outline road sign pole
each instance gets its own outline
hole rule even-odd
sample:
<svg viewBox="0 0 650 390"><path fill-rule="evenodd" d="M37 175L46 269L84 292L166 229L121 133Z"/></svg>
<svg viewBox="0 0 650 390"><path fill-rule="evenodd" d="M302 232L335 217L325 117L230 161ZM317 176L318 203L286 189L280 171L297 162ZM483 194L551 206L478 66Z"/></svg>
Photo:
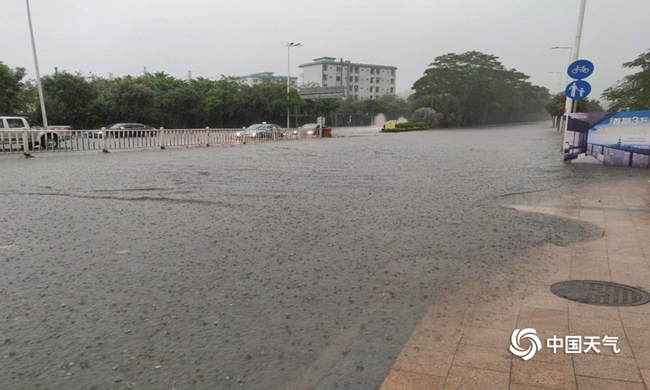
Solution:
<svg viewBox="0 0 650 390"><path fill-rule="evenodd" d="M586 4L586 0L581 0L578 22L575 40L572 52L572 57L571 62L576 62L579 56L581 40ZM564 151L564 140L566 132L568 125L569 114L571 113L572 104L572 100L567 95L565 106L565 113L566 119L562 128L562 137L561 150Z"/></svg>

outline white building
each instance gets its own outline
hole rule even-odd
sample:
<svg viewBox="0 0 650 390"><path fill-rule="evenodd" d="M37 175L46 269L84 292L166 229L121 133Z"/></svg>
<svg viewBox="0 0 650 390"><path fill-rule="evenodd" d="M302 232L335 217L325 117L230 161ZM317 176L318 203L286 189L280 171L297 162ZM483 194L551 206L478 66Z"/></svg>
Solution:
<svg viewBox="0 0 650 390"><path fill-rule="evenodd" d="M261 72L243 76L239 76L239 79L250 86L259 85L266 82L276 82L281 83L286 85L287 77L285 76L278 76L274 75L274 72ZM295 86L297 82L297 77L290 77L290 84Z"/></svg>
<svg viewBox="0 0 650 390"><path fill-rule="evenodd" d="M356 63L341 60L339 61L332 57L321 57L313 60L313 62L299 65L302 68L303 86L318 86L322 87L343 86L346 88L347 96L356 96L362 99L372 99L383 95L395 93L396 73L397 67L391 66Z"/></svg>

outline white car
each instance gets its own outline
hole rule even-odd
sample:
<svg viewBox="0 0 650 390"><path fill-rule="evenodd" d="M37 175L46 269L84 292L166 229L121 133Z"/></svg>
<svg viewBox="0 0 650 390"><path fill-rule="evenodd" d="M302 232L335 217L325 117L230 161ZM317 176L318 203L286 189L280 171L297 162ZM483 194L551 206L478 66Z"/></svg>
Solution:
<svg viewBox="0 0 650 390"><path fill-rule="evenodd" d="M30 149L37 145L42 149L53 149L58 148L60 141L71 139L72 127L59 125L53 126L32 128L25 117L0 117L0 147L4 148L7 147L11 148L15 145L19 147L23 147L23 136L26 129L28 137L28 146Z"/></svg>

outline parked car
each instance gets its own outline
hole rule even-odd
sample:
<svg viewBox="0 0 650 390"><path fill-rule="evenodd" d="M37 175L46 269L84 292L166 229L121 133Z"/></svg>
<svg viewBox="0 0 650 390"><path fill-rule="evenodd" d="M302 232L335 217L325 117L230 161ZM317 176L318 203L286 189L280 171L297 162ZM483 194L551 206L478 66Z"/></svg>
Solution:
<svg viewBox="0 0 650 390"><path fill-rule="evenodd" d="M90 131L86 134L90 138L103 138L104 131L105 133L106 131L107 137L116 138L136 136L136 137L149 136L155 136L157 131L156 128L146 125L138 123L117 123L106 127L98 131Z"/></svg>
<svg viewBox="0 0 650 390"><path fill-rule="evenodd" d="M299 127L300 134L304 136L316 136L320 135L322 130L322 126L320 124L314 123L309 123L303 125Z"/></svg>
<svg viewBox="0 0 650 390"><path fill-rule="evenodd" d="M260 124L255 124L248 127L236 133L236 138L239 140L243 139L244 133L247 139L273 139L273 135L274 131L277 137L282 137L286 135L281 127L277 125L273 124L268 124L264 122Z"/></svg>
<svg viewBox="0 0 650 390"><path fill-rule="evenodd" d="M58 148L60 142L71 139L73 127L64 125L55 125L46 127L31 127L27 119L23 117L6 117L0 117L0 145L2 148L15 146L22 147L24 130L28 130L28 146L30 150L37 145L42 149L53 149Z"/></svg>

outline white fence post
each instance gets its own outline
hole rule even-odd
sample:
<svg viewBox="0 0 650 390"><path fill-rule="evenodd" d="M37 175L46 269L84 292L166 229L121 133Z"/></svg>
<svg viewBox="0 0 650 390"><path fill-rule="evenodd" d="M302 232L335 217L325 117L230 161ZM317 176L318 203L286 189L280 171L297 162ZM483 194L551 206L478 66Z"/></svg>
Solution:
<svg viewBox="0 0 650 390"><path fill-rule="evenodd" d="M102 130L103 147L102 152L104 153L108 153L107 144L107 133L106 128L103 127Z"/></svg>
<svg viewBox="0 0 650 390"><path fill-rule="evenodd" d="M29 151L28 131L26 128L25 128L23 131L23 145L24 155L28 157L30 156Z"/></svg>
<svg viewBox="0 0 650 390"><path fill-rule="evenodd" d="M161 149L165 149L164 140L165 140L164 135L164 127L161 127L159 130L159 145Z"/></svg>

